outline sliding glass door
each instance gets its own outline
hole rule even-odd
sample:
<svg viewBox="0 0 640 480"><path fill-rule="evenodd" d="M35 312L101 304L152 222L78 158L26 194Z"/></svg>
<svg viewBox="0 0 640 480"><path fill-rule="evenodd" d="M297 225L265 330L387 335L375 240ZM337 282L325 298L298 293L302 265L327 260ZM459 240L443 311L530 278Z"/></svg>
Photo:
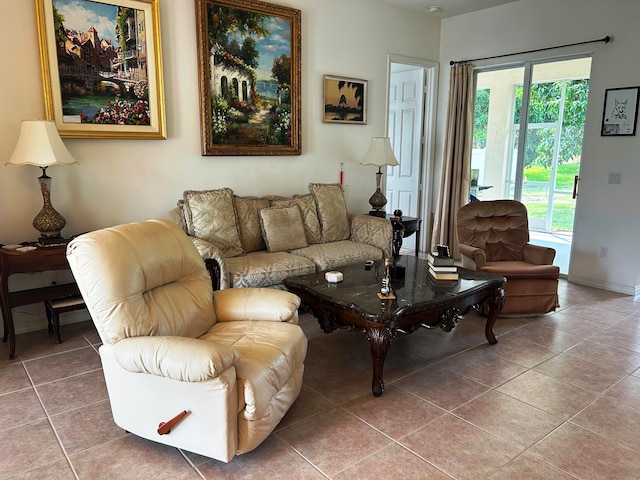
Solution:
<svg viewBox="0 0 640 480"><path fill-rule="evenodd" d="M561 273L567 274L574 219L575 200L572 194L575 179L579 173L591 62L591 58L577 58L569 60L529 63L477 71L474 123L474 147L472 161L472 198L483 200L510 198L523 202L527 207L533 243L553 246L558 251L556 264L560 265Z"/></svg>

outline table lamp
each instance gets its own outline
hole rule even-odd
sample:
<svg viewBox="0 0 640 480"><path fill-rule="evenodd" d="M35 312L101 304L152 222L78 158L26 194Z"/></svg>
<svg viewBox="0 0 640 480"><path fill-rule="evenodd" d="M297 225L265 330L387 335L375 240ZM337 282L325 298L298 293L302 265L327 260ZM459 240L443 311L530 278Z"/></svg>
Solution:
<svg viewBox="0 0 640 480"><path fill-rule="evenodd" d="M47 167L58 164L69 165L78 163L66 148L60 137L53 121L34 120L22 121L19 138L12 155L6 165L33 165L42 168L42 175L38 178L44 202L42 209L33 220L33 227L40 232L39 244L44 245L58 244L63 240L60 233L66 224L64 217L52 207L50 196L51 178L46 174Z"/></svg>
<svg viewBox="0 0 640 480"><path fill-rule="evenodd" d="M372 209L368 214L374 216L385 217L386 213L384 209L387 200L380 188L382 175L381 166L397 166L399 164L393 152L389 137L373 137L369 149L366 154L360 165L373 165L378 166L378 171L376 174L376 190L369 200Z"/></svg>

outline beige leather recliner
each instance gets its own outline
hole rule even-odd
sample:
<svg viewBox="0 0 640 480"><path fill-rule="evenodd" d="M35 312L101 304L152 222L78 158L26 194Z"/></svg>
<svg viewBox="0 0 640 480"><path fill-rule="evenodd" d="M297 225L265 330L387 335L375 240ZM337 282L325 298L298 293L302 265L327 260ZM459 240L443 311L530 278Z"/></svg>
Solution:
<svg viewBox="0 0 640 480"><path fill-rule="evenodd" d="M508 280L504 286L505 302L500 315L532 315L548 313L558 307L558 289L559 267L553 265L556 251L552 248L529 244L528 217L526 207L520 202L513 200L475 201L465 205L459 209L457 219L457 231L463 267L504 276Z"/></svg>
<svg viewBox="0 0 640 480"><path fill-rule="evenodd" d="M202 258L185 234L172 221L151 220L94 231L76 238L68 246L67 259L103 343L99 351L115 423L135 435L227 462L236 455L253 450L271 433L298 396L301 388L307 341L297 322L300 299L291 293L268 289L231 289L214 292ZM178 423L166 425L174 417L179 417ZM161 434L161 422L169 433Z"/></svg>

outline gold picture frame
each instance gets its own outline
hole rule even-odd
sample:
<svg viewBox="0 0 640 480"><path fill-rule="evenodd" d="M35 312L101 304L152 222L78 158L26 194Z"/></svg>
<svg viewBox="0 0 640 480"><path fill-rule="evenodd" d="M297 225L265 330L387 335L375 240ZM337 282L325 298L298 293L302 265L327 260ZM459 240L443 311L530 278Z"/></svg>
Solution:
<svg viewBox="0 0 640 480"><path fill-rule="evenodd" d="M196 24L199 72L202 156L234 156L301 155L301 10L255 0L196 0Z"/></svg>
<svg viewBox="0 0 640 480"><path fill-rule="evenodd" d="M330 75L324 75L323 87L323 123L331 123L365 125L367 124L367 112L368 80Z"/></svg>
<svg viewBox="0 0 640 480"><path fill-rule="evenodd" d="M54 121L61 136L68 138L115 138L166 139L165 110L159 16L159 0L103 0L99 2L87 0L35 0L38 36L46 118Z"/></svg>

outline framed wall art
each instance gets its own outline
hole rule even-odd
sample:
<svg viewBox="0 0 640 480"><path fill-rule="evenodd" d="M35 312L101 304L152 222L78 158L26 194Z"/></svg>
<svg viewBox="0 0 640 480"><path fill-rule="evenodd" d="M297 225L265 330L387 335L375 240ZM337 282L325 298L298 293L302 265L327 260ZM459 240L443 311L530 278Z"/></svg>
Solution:
<svg viewBox="0 0 640 480"><path fill-rule="evenodd" d="M365 125L367 122L367 93L368 81L364 80L328 75L324 75L324 95L323 122L328 123L358 124Z"/></svg>
<svg viewBox="0 0 640 480"><path fill-rule="evenodd" d="M639 93L640 87L628 87L622 88L606 89L605 96L602 125L601 132L601 136L634 136L636 133L636 126L637 122Z"/></svg>
<svg viewBox="0 0 640 480"><path fill-rule="evenodd" d="M45 105L47 119L54 120L61 136L69 138L95 137L100 138L166 139L164 92L163 83L158 0L36 0L36 12Z"/></svg>
<svg viewBox="0 0 640 480"><path fill-rule="evenodd" d="M299 155L301 151L301 14L299 10L254 0L196 0L196 21L199 68L202 155Z"/></svg>

